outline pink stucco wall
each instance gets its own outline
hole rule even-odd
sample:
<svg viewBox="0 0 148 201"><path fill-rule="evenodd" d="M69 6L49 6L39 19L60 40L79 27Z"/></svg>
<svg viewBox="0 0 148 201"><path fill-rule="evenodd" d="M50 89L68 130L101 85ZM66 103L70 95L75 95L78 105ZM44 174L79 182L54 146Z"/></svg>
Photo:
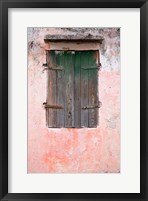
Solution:
<svg viewBox="0 0 148 201"><path fill-rule="evenodd" d="M102 65L102 69L99 74L99 98L102 103L102 106L99 111L99 124L98 128L89 128L73 129L75 128L50 129L45 126L45 111L42 105L46 98L46 87L47 81L46 72L42 72L43 68L41 64L46 63L45 46L43 38L47 33L59 33L61 34L65 32L61 29L49 28L28 28L28 173L103 173L112 172L116 173L120 172L120 30L117 28L102 28L91 30L85 30L88 32L98 34L96 33L102 34L105 40L104 41L100 48L100 58ZM67 29L67 33L75 32L75 30Z"/></svg>

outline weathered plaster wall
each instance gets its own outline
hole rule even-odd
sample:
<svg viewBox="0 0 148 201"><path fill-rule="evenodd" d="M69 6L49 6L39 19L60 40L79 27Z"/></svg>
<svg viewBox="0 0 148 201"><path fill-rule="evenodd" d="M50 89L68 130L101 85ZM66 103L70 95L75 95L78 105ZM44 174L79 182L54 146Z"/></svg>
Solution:
<svg viewBox="0 0 148 201"><path fill-rule="evenodd" d="M45 35L50 33L54 34L76 33L77 29L72 29L68 28L65 33L63 29L47 28L28 28L28 173L62 173L66 172L71 173L79 173L83 172L88 173L93 173L120 172L120 30L117 28L104 28L84 29L84 31L93 34L102 34L105 39L101 46L100 53L100 57L102 65L102 69L99 74L99 96L102 106L99 111L99 127L90 129L85 128L77 129L68 129L64 128L60 129L50 129L45 126L45 111L41 104L46 100L46 80L47 82L46 72L42 72L43 69L42 64L46 62L44 38Z"/></svg>

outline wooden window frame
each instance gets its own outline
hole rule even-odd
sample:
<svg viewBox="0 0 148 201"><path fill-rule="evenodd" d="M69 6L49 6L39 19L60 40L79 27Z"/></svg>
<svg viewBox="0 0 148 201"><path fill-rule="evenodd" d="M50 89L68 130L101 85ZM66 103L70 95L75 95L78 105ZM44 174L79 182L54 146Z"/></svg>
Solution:
<svg viewBox="0 0 148 201"><path fill-rule="evenodd" d="M94 104L85 104L85 102L83 106L83 112L80 113L80 120L77 119L79 119L79 115L78 114L76 118L75 115L77 112L75 112L76 108L82 109L82 108L79 108L78 103L76 107L75 105L77 101L76 100L72 100L74 101L74 111L73 115L75 116L71 117L75 120L72 121L77 121L77 123L75 122L70 124L66 124L67 121L65 119L66 114L64 115L64 124L62 123L63 119L59 119L59 113L61 113L63 112L58 110L62 110L65 107L69 107L64 105L64 107L62 105L60 107L60 104L48 104L46 100L46 102L45 106L46 110L46 123L47 127L52 128L62 128L60 127L67 128L85 128L83 127L90 128L94 128L98 126L99 120L99 106L100 108L99 95L98 84L99 80L98 73L97 74L97 90L95 94L96 100L97 98L97 103L95 103L96 108L95 106L94 108ZM92 51L97 53L96 56L96 68L98 68L97 71L100 70L100 59L98 47L98 44L95 44L95 48L93 50L89 48L84 50L82 46L84 46L85 42L84 44L78 48L78 47L72 50L73 49L69 48L71 50L63 50L63 48L62 47L62 51L67 52L67 51L82 52L88 52ZM49 119L51 116L51 119L55 117L51 114L56 113L55 109L56 110L59 112L57 112L56 121L59 122L59 120L62 121L62 122L60 123L49 123ZM90 123L89 113L92 117L91 113L94 111L95 115L94 122L92 123ZM48 52L54 51L52 47L50 50L46 50L46 58ZM87 98L89 101L91 94L91 89L89 94L89 91L88 93ZM46 66L46 69L51 70L49 67L49 65ZM61 51L61 48L56 49L55 51ZM47 86L47 94L48 94L49 93L48 88L50 86ZM51 111L51 109L52 107L55 112L48 112ZM67 46L71 47L69 42L67 45ZM83 68L84 69L83 73L85 74L86 68L85 69ZM49 82L49 73L48 75L48 84ZM88 113L87 117L85 114L85 113ZM82 118L82 116L86 116L85 118ZM82 68L79 73L81 74ZM76 44L72 43L73 46ZM63 70L61 69L57 68L59 69L57 70ZM74 80L75 78L75 73L74 75ZM74 91L75 94L75 89L73 89ZM47 95L47 99L48 100L48 95ZM88 72L91 70L87 70ZM82 107L81 103L80 106ZM86 120L87 118L87 122Z"/></svg>

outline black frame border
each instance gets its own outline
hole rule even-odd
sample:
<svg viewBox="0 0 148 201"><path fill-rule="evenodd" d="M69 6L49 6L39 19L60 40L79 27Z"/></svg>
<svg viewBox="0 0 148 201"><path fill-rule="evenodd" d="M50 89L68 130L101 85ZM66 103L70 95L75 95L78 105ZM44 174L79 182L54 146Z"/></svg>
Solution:
<svg viewBox="0 0 148 201"><path fill-rule="evenodd" d="M37 200L39 201L44 200L48 200L63 201L66 199L70 201L74 201L93 200L110 200L110 199L126 201L130 200L133 201L137 200L142 201L148 201L148 136L147 138L148 130L147 120L148 112L148 108L146 103L148 103L148 60L148 17L148 0L0 0L0 26L1 30L0 35L0 44L2 44L0 47L0 199L4 201L13 200L21 200L26 201ZM140 8L140 193L86 193L56 193L8 193L8 9L11 8Z"/></svg>

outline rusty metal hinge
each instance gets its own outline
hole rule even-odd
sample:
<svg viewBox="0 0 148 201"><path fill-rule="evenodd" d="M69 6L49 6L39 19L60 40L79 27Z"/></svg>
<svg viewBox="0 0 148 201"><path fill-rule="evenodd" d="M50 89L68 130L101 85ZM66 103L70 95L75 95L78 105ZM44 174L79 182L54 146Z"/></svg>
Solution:
<svg viewBox="0 0 148 201"><path fill-rule="evenodd" d="M102 66L102 64L100 63L98 63L98 70L101 70Z"/></svg>
<svg viewBox="0 0 148 201"><path fill-rule="evenodd" d="M60 105L48 105L48 104L44 102L43 105L45 109L49 108L54 109L63 109L64 107Z"/></svg>
<svg viewBox="0 0 148 201"><path fill-rule="evenodd" d="M48 67L47 64L43 64L44 69L43 69L42 73L43 72L46 70L56 70L54 71L59 70L64 70L64 68L62 66L58 67L54 68L56 67L52 68L54 67Z"/></svg>
<svg viewBox="0 0 148 201"><path fill-rule="evenodd" d="M82 109L91 109L100 108L102 106L102 102L99 101L97 105L91 105L82 107Z"/></svg>
<svg viewBox="0 0 148 201"><path fill-rule="evenodd" d="M93 69L101 70L102 65L101 64L100 62L97 66L92 66L86 67L82 67L82 69L87 70L95 70Z"/></svg>

